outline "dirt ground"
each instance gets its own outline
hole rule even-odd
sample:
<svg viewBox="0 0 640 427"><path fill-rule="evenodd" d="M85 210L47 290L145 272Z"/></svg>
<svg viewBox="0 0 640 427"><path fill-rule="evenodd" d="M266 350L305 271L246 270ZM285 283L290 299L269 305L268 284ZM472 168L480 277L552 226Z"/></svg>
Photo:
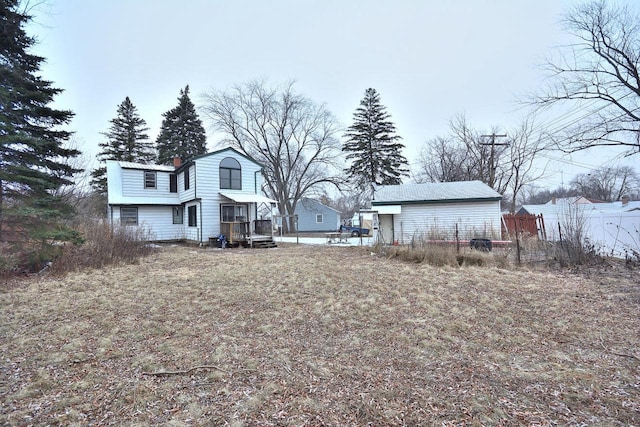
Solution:
<svg viewBox="0 0 640 427"><path fill-rule="evenodd" d="M0 285L0 425L230 425L234 426L373 425L640 425L640 288L638 271L612 266L587 274L474 267L436 267L380 257L368 248L283 245L273 250L240 249L226 250L168 246L137 264L71 274L61 279L38 277Z"/></svg>

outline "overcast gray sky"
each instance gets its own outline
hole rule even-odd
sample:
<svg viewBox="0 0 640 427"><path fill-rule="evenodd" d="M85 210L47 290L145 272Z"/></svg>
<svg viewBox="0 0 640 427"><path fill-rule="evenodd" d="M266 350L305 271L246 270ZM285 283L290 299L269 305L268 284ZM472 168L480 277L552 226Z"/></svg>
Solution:
<svg viewBox="0 0 640 427"><path fill-rule="evenodd" d="M561 15L575 0L482 0L436 1L326 0L318 1L286 0L185 0L180 2L165 0L51 0L36 10L35 22L27 30L40 39L35 51L48 59L41 74L66 91L56 99L56 106L73 110L76 115L71 125L81 149L93 159L118 106L128 95L150 128L149 135L154 141L162 122L162 113L176 106L180 89L189 83L193 102L199 106L201 93L261 77L276 85L295 79L295 90L324 105L347 127L368 86L377 90L407 148L404 154L413 164L424 141L447 132L449 119L463 112L473 128L488 132L494 127L503 132L515 127L524 114L514 99L533 90L543 81L540 65L553 47L566 42L559 23ZM578 157L583 168L572 165L564 181L599 164L601 157L589 154ZM559 184L557 172L546 181L550 185ZM550 171L559 172L563 163L550 165ZM219 141L208 138L209 150Z"/></svg>

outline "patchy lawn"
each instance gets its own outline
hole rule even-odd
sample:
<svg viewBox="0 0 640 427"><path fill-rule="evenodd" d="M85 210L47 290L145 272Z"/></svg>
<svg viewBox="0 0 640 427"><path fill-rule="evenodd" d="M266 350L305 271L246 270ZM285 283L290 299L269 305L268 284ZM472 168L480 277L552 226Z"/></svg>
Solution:
<svg viewBox="0 0 640 427"><path fill-rule="evenodd" d="M19 425L69 424L268 425L587 425L640 425L640 288L637 271L618 269L587 276L553 272L512 271L478 267L440 268L380 258L359 247L289 246L270 250L222 250L168 247L138 264L72 274L61 280L47 278L0 286L0 424Z"/></svg>

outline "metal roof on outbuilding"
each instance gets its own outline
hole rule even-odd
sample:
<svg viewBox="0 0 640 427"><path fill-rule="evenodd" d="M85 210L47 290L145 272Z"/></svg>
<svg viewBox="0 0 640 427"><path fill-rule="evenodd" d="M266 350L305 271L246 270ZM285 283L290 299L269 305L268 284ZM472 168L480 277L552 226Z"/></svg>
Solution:
<svg viewBox="0 0 640 427"><path fill-rule="evenodd" d="M414 204L456 202L487 201L496 201L502 199L502 195L487 185L480 181L461 181L457 182L409 184L383 186L379 187L375 193L375 198L372 202L373 206L379 205L400 204Z"/></svg>

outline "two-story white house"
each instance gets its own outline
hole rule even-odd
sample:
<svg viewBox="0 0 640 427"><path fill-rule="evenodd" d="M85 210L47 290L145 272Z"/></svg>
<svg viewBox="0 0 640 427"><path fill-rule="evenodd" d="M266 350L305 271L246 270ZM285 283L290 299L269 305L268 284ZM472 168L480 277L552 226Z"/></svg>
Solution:
<svg viewBox="0 0 640 427"><path fill-rule="evenodd" d="M199 156L184 163L175 158L173 166L142 164L111 160L107 162L108 216L112 223L121 225L143 227L151 241L171 241L184 240L193 242L206 243L222 234L232 244L236 243L250 246L272 239L272 230L270 218L259 218L259 212L272 212L276 202L264 196L261 191L262 185L261 164L231 148L227 148Z"/></svg>

